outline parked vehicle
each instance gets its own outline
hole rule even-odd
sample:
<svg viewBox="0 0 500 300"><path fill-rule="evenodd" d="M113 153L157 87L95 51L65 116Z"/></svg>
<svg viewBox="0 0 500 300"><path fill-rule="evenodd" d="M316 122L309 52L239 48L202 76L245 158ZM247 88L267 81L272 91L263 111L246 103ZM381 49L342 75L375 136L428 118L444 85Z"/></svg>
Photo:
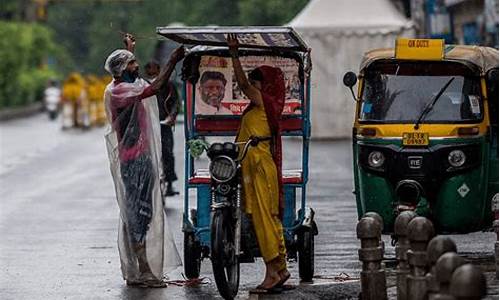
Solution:
<svg viewBox="0 0 500 300"><path fill-rule="evenodd" d="M495 213L498 219L498 50L489 47L446 45L442 40L398 39L395 49L379 49L367 52L361 63L359 74L347 72L343 82L352 89L359 77L358 92L356 98L356 110L353 131L354 182L357 207L359 217L370 211L376 212L384 218L384 232L392 232L395 218L401 211L412 210L431 219L438 233L467 233L491 228Z"/></svg>

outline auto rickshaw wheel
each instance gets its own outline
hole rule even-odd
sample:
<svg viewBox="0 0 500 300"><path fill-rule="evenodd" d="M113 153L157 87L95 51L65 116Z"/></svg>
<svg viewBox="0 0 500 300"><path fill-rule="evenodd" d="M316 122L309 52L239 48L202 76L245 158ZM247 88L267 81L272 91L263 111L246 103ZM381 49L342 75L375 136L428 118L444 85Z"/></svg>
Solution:
<svg viewBox="0 0 500 300"><path fill-rule="evenodd" d="M308 282L312 281L314 273L314 233L312 228L306 228L298 234L298 244L299 260L298 258L299 266L299 274L301 281Z"/></svg>
<svg viewBox="0 0 500 300"><path fill-rule="evenodd" d="M194 279L199 277L201 265L201 249L200 245L198 241L196 241L195 234L192 232L184 232L184 270L186 278L190 279Z"/></svg>
<svg viewBox="0 0 500 300"><path fill-rule="evenodd" d="M220 294L224 299L234 299L234 298L238 292L239 284L239 261L234 250L234 222L230 209L225 209L223 210L216 210L213 216L211 232L211 258L214 276L217 287Z"/></svg>

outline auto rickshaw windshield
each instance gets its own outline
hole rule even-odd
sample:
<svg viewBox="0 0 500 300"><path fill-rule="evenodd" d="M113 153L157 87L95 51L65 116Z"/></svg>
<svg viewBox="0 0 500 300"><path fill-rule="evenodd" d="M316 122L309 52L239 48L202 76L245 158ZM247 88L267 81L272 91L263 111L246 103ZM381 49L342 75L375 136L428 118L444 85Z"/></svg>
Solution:
<svg viewBox="0 0 500 300"><path fill-rule="evenodd" d="M385 62L373 64L365 72L359 117L360 122L395 123L415 123L424 110L444 87L443 93L439 96L434 105L421 123L473 123L480 122L483 117L483 108L479 76L475 76L471 69L461 64L452 62ZM453 78L450 85L445 85Z"/></svg>

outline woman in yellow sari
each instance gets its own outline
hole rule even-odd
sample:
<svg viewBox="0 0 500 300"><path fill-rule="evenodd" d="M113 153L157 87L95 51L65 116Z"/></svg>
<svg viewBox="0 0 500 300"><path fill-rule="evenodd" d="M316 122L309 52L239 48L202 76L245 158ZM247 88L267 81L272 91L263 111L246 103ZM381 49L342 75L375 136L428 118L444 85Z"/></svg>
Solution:
<svg viewBox="0 0 500 300"><path fill-rule="evenodd" d="M251 147L242 163L243 185L246 212L251 215L259 247L266 266L266 273L263 281L252 293L273 293L280 292L284 283L290 276L286 266L286 253L281 220L283 203L282 198L281 167L281 140L279 122L284 105L285 89L284 75L280 69L269 66L262 66L252 71L247 79L238 57L238 42L236 36L230 34L227 40L237 82L242 92L250 99L251 103L243 114L241 123L237 137L237 142L245 142L252 137L270 138L259 143L257 147Z"/></svg>

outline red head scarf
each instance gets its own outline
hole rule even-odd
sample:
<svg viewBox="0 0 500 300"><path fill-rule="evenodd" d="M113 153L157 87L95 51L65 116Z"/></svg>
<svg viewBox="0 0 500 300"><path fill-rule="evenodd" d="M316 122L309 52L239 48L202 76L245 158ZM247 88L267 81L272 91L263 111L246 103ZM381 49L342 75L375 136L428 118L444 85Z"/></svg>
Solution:
<svg viewBox="0 0 500 300"><path fill-rule="evenodd" d="M282 175L282 147L280 121L284 107L285 97L285 82L283 72L278 68L265 65L257 68L262 73L262 83L261 93L266 114L272 136L271 147L272 155L277 169L277 173L279 188L279 210L280 218L282 218L284 206ZM247 110L251 108L250 106Z"/></svg>

